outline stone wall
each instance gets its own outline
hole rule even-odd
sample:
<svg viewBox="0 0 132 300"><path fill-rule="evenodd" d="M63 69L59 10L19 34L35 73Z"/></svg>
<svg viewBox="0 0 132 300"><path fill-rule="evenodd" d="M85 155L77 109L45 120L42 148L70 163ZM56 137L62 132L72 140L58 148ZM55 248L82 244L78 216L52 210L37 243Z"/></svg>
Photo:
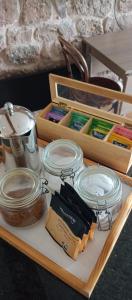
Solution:
<svg viewBox="0 0 132 300"><path fill-rule="evenodd" d="M88 36L102 34L109 31L115 31L130 27L132 26L132 0L52 0L0 0L0 78L5 78L13 75L29 73L56 67L64 64L64 61L60 46L57 39L58 33L63 34L65 38L79 45L83 36ZM116 14L114 14L114 6L116 9Z"/></svg>

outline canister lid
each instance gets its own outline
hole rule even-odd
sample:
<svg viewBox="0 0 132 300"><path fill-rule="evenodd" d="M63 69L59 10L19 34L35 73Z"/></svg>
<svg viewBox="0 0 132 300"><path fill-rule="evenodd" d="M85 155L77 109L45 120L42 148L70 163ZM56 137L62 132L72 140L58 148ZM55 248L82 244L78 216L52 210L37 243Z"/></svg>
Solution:
<svg viewBox="0 0 132 300"><path fill-rule="evenodd" d="M122 188L120 179L116 174L115 172L108 168L98 165L96 166L86 167L75 179L75 189L82 198L91 208L96 209L105 209L111 207L115 205L121 200L122 192Z"/></svg>
<svg viewBox="0 0 132 300"><path fill-rule="evenodd" d="M25 107L13 105L12 103L8 102L6 103L5 103L4 107L0 109L0 137L5 138L9 138L15 136L20 136L25 134L32 129L35 123L35 120L31 112L27 109Z"/></svg>
<svg viewBox="0 0 132 300"><path fill-rule="evenodd" d="M65 175L63 176L68 176L75 172L82 166L83 162L83 153L81 149L77 144L70 140L64 139L60 139L54 141L50 143L45 147L42 160L43 160L44 167L50 174L58 176Z"/></svg>

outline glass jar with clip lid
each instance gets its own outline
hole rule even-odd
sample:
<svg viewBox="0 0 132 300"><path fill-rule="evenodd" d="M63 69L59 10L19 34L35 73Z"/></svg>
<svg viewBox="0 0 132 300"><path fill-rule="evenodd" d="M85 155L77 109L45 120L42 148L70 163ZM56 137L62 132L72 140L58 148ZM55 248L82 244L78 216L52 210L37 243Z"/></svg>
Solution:
<svg viewBox="0 0 132 300"><path fill-rule="evenodd" d="M77 192L80 196L87 204L90 207L94 210L97 216L98 230L109 230L118 213L122 203L122 185L120 179L114 171L106 167L98 165L96 166L91 166L84 169L76 178L74 187Z"/></svg>
<svg viewBox="0 0 132 300"><path fill-rule="evenodd" d="M44 184L43 180L33 170L26 168L17 168L10 170L1 178L0 183L0 210L4 220L9 224L13 226L23 227L24 226L31 225L38 221L43 215L46 210L47 205L45 195Z"/></svg>
<svg viewBox="0 0 132 300"><path fill-rule="evenodd" d="M83 162L83 153L81 149L77 144L70 140L66 139L60 139L52 142L47 145L44 149L42 160L44 168L44 175L48 182L48 188L52 191L60 191L60 188L62 181L67 181L72 185L73 185L75 174L78 174L83 168L84 167Z"/></svg>

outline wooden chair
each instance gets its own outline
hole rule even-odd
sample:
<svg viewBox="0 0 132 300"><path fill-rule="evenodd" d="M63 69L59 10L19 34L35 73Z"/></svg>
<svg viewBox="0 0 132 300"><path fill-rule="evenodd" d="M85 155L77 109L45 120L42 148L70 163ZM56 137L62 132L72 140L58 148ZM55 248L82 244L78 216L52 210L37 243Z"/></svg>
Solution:
<svg viewBox="0 0 132 300"><path fill-rule="evenodd" d="M61 36L58 37L58 38L61 45L62 49L64 55L68 73L68 77L75 79L81 80L88 83L114 90L119 91L121 91L121 86L116 82L115 81L108 78L102 77L90 77L87 63L84 57L80 51L77 48L67 41ZM113 111L114 113L118 113L118 106L119 102L115 101L111 101L111 99L94 95L89 93L90 94L83 93L83 92L71 89L70 92L70 96L72 100L75 100L85 104L103 109L109 111ZM76 72L72 71L74 66L76 67ZM79 78L77 78L75 74L77 74Z"/></svg>

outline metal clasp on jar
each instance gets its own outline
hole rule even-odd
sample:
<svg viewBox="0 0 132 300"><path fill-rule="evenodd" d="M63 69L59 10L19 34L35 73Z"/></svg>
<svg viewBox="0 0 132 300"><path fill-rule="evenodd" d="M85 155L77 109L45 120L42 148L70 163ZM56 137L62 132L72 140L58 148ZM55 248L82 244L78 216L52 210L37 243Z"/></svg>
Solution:
<svg viewBox="0 0 132 300"><path fill-rule="evenodd" d="M67 177L69 177L72 181L73 185L74 183L74 181L75 173L72 168L68 168L70 169L65 169L63 170L62 168L60 177L63 182L64 182Z"/></svg>
<svg viewBox="0 0 132 300"><path fill-rule="evenodd" d="M109 211L107 207L107 203L105 199L105 205L104 209L100 210L99 205L98 203L98 206L96 214L97 218L98 230L102 231L106 231L111 229L112 225L112 215L110 211ZM101 217L102 215L103 214L104 214L103 219L104 219L103 221Z"/></svg>
<svg viewBox="0 0 132 300"><path fill-rule="evenodd" d="M41 182L41 186L42 194L45 194L50 192L48 188L47 189L48 184L48 180L47 179L42 177L41 179L40 177Z"/></svg>

